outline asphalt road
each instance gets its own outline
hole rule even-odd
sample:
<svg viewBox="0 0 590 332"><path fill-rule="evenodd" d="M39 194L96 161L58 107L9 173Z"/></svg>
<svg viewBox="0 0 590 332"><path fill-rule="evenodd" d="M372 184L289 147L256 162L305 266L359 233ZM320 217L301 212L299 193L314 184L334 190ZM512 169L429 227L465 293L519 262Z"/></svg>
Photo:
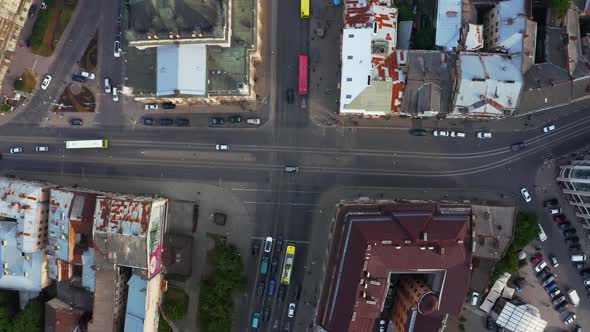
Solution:
<svg viewBox="0 0 590 332"><path fill-rule="evenodd" d="M3 154L0 169L3 174L40 174L64 174L80 178L98 176L151 179L181 179L217 183L241 183L245 186L237 192L245 203L257 205L255 219L257 237L279 236L299 244L293 280L300 283L304 277L303 267L311 255L320 257L322 253L308 253L306 244L311 238L310 212L315 208L322 193L342 187L357 188L360 196L364 188L405 188L443 189L447 188L484 189L508 195L517 195L521 187L533 188L535 170L546 160L587 145L590 140L588 126L590 115L584 112L570 112L574 108L586 108L585 104L564 108L564 115L556 122L557 130L545 135L541 129L521 126L528 119L512 119L489 123L468 124L466 131L469 137L462 139L410 136L406 130L320 127L311 122L306 97L297 96L293 105L286 102L286 89L292 88L297 91L297 55L308 52L309 24L298 17L298 4L295 0L274 2L273 14L272 73L271 115L268 123L259 129L227 128L207 128L205 121L190 128L150 128L125 126L122 102L114 102L109 94L97 96L98 126L91 128L48 128L38 126L65 87L74 67L98 27L99 33L99 59L98 78L108 77L117 85L124 83L124 57L113 58L113 41L118 32L119 0L80 1L81 10L71 23L74 27L64 47L60 49L50 70L54 79L48 90L38 92L12 122L2 126L0 133L0 150ZM281 302L274 298L251 296L249 310L243 310L237 322L241 326L248 327L253 311L261 312L266 305L271 305L270 322L260 330L271 330L275 324L282 329L292 325L286 314L288 301ZM108 138L111 146L104 150L65 150L64 140ZM494 139L480 140L475 137L475 131L492 127ZM214 152L214 146L219 143L230 144L230 151ZM10 146L22 146L25 153L12 155L7 152ZM514 142L526 142L527 148L513 152L510 147ZM51 147L48 153L34 152L34 147L41 144ZM285 165L299 166L299 173L284 173ZM255 293L255 285L261 276L251 276L249 286Z"/></svg>

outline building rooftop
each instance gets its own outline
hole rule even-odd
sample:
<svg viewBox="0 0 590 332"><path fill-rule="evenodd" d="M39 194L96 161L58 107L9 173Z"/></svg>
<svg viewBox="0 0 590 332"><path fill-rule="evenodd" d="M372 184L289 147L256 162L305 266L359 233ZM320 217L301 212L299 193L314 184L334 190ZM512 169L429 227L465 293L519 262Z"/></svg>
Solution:
<svg viewBox="0 0 590 332"><path fill-rule="evenodd" d="M452 50L457 48L459 44L461 33L462 7L461 0L438 0L438 8L436 24L436 29L435 44L440 47L446 50Z"/></svg>
<svg viewBox="0 0 590 332"><path fill-rule="evenodd" d="M127 283L128 287L127 303L126 307L125 326L124 331L135 331L139 332L144 331L144 322L145 318L147 281L134 274L131 277Z"/></svg>
<svg viewBox="0 0 590 332"><path fill-rule="evenodd" d="M508 54L521 53L523 50L523 33L526 27L526 23L525 0L511 0L509 1L500 1L498 4L498 19L499 23L498 27L498 37L497 46L506 50Z"/></svg>
<svg viewBox="0 0 590 332"><path fill-rule="evenodd" d="M548 324L545 320L541 319L540 314L538 309L530 304L516 305L509 302L506 302L496 322L500 326L504 327L508 330L512 331L535 332L542 332Z"/></svg>
<svg viewBox="0 0 590 332"><path fill-rule="evenodd" d="M469 283L469 266L471 261L469 239L470 207L464 205L425 203L397 203L384 205L348 206L338 212L338 219L334 234L342 234L332 240L331 252L320 308L320 324L331 331L357 331L362 326L371 326L380 316L389 284L390 273L429 273L440 274L440 285L435 289L439 294L438 310L430 316L420 316L418 320L441 320L443 316L439 312L457 315L463 302ZM343 317L353 317L350 320Z"/></svg>
<svg viewBox="0 0 590 332"><path fill-rule="evenodd" d="M40 291L50 283L47 277L45 256L42 250L30 252L25 252L19 249L17 243L18 234L19 230L16 222L4 221L0 221L0 240L2 244L0 247L0 258L2 262L0 269L0 288L24 291Z"/></svg>
<svg viewBox="0 0 590 332"><path fill-rule="evenodd" d="M83 314L84 314L83 310L77 309L57 298L55 298L45 303L45 332L66 332L75 331L79 328L79 324Z"/></svg>
<svg viewBox="0 0 590 332"><path fill-rule="evenodd" d="M465 45L466 50L473 51L478 50L484 47L483 34L483 25L468 24L468 31L466 36Z"/></svg>
<svg viewBox="0 0 590 332"><path fill-rule="evenodd" d="M178 274L184 276L190 276L192 265L192 250L193 238L190 236L171 234L166 234L164 238L164 247L162 257L164 267L166 273Z"/></svg>
<svg viewBox="0 0 590 332"><path fill-rule="evenodd" d="M205 96L207 93L207 76L206 67L207 57L206 52L208 48L204 45L177 45L172 46L159 46L157 52L157 97L166 96L184 95Z"/></svg>

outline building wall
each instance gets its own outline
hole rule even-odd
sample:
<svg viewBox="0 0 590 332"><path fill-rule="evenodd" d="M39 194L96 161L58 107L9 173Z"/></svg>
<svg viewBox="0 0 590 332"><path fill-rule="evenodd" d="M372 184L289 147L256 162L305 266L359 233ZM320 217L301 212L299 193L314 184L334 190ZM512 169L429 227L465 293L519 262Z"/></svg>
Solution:
<svg viewBox="0 0 590 332"><path fill-rule="evenodd" d="M33 0L0 0L0 85L6 74L10 63L10 58L17 46L18 38L21 31L26 22L27 18L28 10Z"/></svg>
<svg viewBox="0 0 590 332"><path fill-rule="evenodd" d="M161 289L160 287L162 279L162 274L160 273L148 281L147 285L146 300L146 304L144 324L144 332L156 331L158 330L159 314L159 306L161 299Z"/></svg>
<svg viewBox="0 0 590 332"><path fill-rule="evenodd" d="M409 276L407 277L402 277L397 287L396 293L394 295L394 302L390 314L390 318L397 332L404 332L409 331L409 327L412 310L417 308L418 301L422 295L430 291L430 289L422 280Z"/></svg>
<svg viewBox="0 0 590 332"><path fill-rule="evenodd" d="M584 228L590 229L590 160L572 161L569 165L561 166L557 180L561 187L565 197L568 199L569 204L576 209L576 215L583 223Z"/></svg>
<svg viewBox="0 0 590 332"><path fill-rule="evenodd" d="M499 7L497 4L493 9L488 12L484 17L484 39L485 37L484 47L489 50L494 50L497 46L499 32L498 28L499 24Z"/></svg>

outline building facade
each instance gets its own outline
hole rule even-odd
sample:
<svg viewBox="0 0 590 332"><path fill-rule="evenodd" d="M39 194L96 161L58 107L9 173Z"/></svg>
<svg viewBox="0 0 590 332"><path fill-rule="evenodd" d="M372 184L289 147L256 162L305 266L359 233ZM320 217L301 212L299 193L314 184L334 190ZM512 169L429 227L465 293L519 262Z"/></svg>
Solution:
<svg viewBox="0 0 590 332"><path fill-rule="evenodd" d="M585 228L590 229L590 160L577 160L570 163L571 164L561 166L557 180L561 187L563 193L568 200L569 204L576 209L576 216L582 221Z"/></svg>
<svg viewBox="0 0 590 332"><path fill-rule="evenodd" d="M26 23L28 10L33 0L0 0L0 84L1 84L7 72L13 55L18 43L18 38L22 29Z"/></svg>

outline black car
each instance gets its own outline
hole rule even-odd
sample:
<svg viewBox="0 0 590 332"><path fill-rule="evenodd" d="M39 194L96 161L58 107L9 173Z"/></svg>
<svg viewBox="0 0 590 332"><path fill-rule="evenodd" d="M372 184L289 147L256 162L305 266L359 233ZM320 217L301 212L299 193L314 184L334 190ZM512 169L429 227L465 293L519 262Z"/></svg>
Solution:
<svg viewBox="0 0 590 332"><path fill-rule="evenodd" d="M562 303L564 300L565 302L565 296L563 295L559 295L559 296L552 300L552 304L554 305L558 305Z"/></svg>
<svg viewBox="0 0 590 332"><path fill-rule="evenodd" d="M263 319L265 322L269 322L268 321L270 317L270 306L267 305L264 309L263 314Z"/></svg>
<svg viewBox="0 0 590 332"><path fill-rule="evenodd" d="M278 264L279 260L277 256L274 256L271 263L271 274L272 274L276 273L278 266Z"/></svg>
<svg viewBox="0 0 590 332"><path fill-rule="evenodd" d="M257 256L259 254L260 244L260 240L253 240L252 245L251 251L253 256Z"/></svg>
<svg viewBox="0 0 590 332"><path fill-rule="evenodd" d="M565 242L568 244L575 244L579 243L579 237L575 236L571 236L573 237L569 237L565 239Z"/></svg>
<svg viewBox="0 0 590 332"><path fill-rule="evenodd" d="M231 123L240 123L241 121L241 116L232 116L228 118L228 121Z"/></svg>
<svg viewBox="0 0 590 332"><path fill-rule="evenodd" d="M519 142L511 145L511 150L514 151L522 150L522 149L526 148L526 144L523 142Z"/></svg>
<svg viewBox="0 0 590 332"><path fill-rule="evenodd" d="M288 88L290 89L287 89L287 100L288 104L293 104L294 102L294 92L292 88Z"/></svg>
<svg viewBox="0 0 590 332"><path fill-rule="evenodd" d="M171 102L164 102L162 105L163 108L166 109L174 109L176 106L176 104Z"/></svg>
<svg viewBox="0 0 590 332"><path fill-rule="evenodd" d="M73 81L82 82L82 83L86 81L86 78L84 76L78 75L73 75L72 78Z"/></svg>
<svg viewBox="0 0 590 332"><path fill-rule="evenodd" d="M551 207L558 206L559 203L557 199L553 198L555 199L551 199L544 201L544 206L547 207Z"/></svg>
<svg viewBox="0 0 590 332"><path fill-rule="evenodd" d="M222 118L210 118L209 123L209 125L223 125L225 122L226 121Z"/></svg>
<svg viewBox="0 0 590 332"><path fill-rule="evenodd" d="M537 277L542 280L546 278L550 274L550 270L546 267L537 274Z"/></svg>
<svg viewBox="0 0 590 332"><path fill-rule="evenodd" d="M257 294L259 297L263 295L265 287L265 283L262 279L261 281L259 281L257 288Z"/></svg>
<svg viewBox="0 0 590 332"><path fill-rule="evenodd" d="M277 237L276 240L275 245L275 249L279 254L282 250L283 244L283 238L281 237Z"/></svg>
<svg viewBox="0 0 590 332"><path fill-rule="evenodd" d="M284 285L280 285L278 292L278 300L282 302L284 300L286 291L286 286Z"/></svg>
<svg viewBox="0 0 590 332"><path fill-rule="evenodd" d="M169 126L174 124L174 120L167 118L163 118L158 120L158 124L161 126Z"/></svg>
<svg viewBox="0 0 590 332"><path fill-rule="evenodd" d="M83 123L82 119L76 118L70 120L71 125L82 125Z"/></svg>
<svg viewBox="0 0 590 332"><path fill-rule="evenodd" d="M177 118L176 121L176 125L179 126L189 126L190 123L188 119L184 118Z"/></svg>
<svg viewBox="0 0 590 332"><path fill-rule="evenodd" d="M495 324L491 316L487 316L486 323L486 328L489 330L493 330L495 326Z"/></svg>
<svg viewBox="0 0 590 332"><path fill-rule="evenodd" d="M567 308L568 306L567 302L563 301L554 308L560 313L564 312Z"/></svg>
<svg viewBox="0 0 590 332"><path fill-rule="evenodd" d="M152 118L143 118L143 124L146 125L151 126L155 124L155 120Z"/></svg>
<svg viewBox="0 0 590 332"><path fill-rule="evenodd" d="M28 13L29 18L33 17L35 14L37 9L37 5L34 4L30 6Z"/></svg>
<svg viewBox="0 0 590 332"><path fill-rule="evenodd" d="M585 268L585 264L583 263L578 262L573 264L576 269L581 270Z"/></svg>
<svg viewBox="0 0 590 332"><path fill-rule="evenodd" d="M569 228L571 225L572 224L568 221L563 221L565 222L557 223L557 224L559 228L563 230Z"/></svg>
<svg viewBox="0 0 590 332"><path fill-rule="evenodd" d="M581 245L579 244L574 244L569 246L569 250L572 252L576 252L581 250Z"/></svg>
<svg viewBox="0 0 590 332"><path fill-rule="evenodd" d="M577 231L576 230L575 228L568 228L570 229L566 229L563 233L564 236L566 237L575 235Z"/></svg>
<svg viewBox="0 0 590 332"><path fill-rule="evenodd" d="M413 136L425 136L429 133L425 130L423 129L414 128L416 129L412 129L408 132Z"/></svg>
<svg viewBox="0 0 590 332"><path fill-rule="evenodd" d="M579 272L581 276L585 277L590 275L590 268L585 268L581 270L579 271L581 272Z"/></svg>
<svg viewBox="0 0 590 332"><path fill-rule="evenodd" d="M297 282L294 286L293 298L295 301L299 300L301 291L301 285L298 283Z"/></svg>

